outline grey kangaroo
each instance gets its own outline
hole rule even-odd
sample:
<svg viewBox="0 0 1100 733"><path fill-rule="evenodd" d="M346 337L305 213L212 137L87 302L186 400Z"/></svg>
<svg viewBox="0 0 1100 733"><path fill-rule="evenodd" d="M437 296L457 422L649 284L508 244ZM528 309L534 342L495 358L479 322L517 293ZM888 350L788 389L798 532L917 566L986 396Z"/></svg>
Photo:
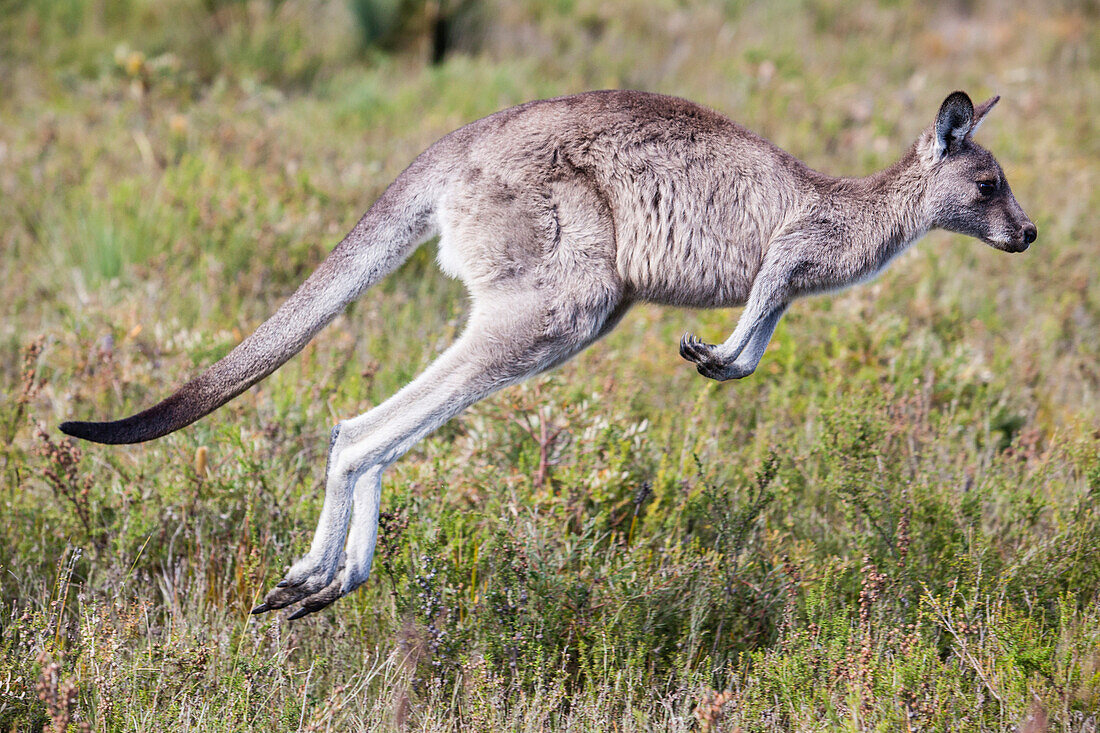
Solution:
<svg viewBox="0 0 1100 733"><path fill-rule="evenodd" d="M755 370L785 309L795 298L850 285L872 277L916 239L935 227L970 235L1006 252L1024 252L1038 232L1017 202L994 156L973 142L973 134L998 98L976 107L963 91L948 95L932 123L895 165L865 178L837 178L821 174L759 136L713 111L682 99L631 91L602 91L525 104L484 118L447 135L416 158L282 307L230 353L162 402L139 414L113 422L65 422L60 430L79 438L111 444L144 442L178 430L213 411L281 366L351 302L401 264L419 245L438 234L438 263L446 273L463 281L473 298L465 332L426 371L382 404L332 429L324 502L310 550L252 612L259 613L300 603L291 619L317 611L362 585L369 576L377 535L382 472L421 439L473 403L503 388L562 363L610 331L638 301L702 308L745 306L731 336L718 346L684 335L679 353L707 378L741 379Z"/></svg>

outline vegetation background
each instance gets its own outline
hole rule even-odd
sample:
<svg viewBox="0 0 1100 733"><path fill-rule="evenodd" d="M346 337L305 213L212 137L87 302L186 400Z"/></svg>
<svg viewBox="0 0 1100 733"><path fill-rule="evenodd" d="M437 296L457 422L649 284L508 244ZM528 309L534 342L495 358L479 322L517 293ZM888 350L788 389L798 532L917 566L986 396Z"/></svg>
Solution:
<svg viewBox="0 0 1100 733"><path fill-rule="evenodd" d="M0 730L101 730L1096 731L1100 705L1100 7L1096 2L832 0L645 0L354 0L0 0L0 576ZM412 158L445 132L522 100L610 86L681 94L723 111L825 172L863 175L899 157L952 89L1004 97L978 136L996 155L1041 234L1027 254L1010 256L957 236L934 232L872 284L794 305L753 377L723 386L702 379L676 353L682 331L722 339L737 314L637 307L613 334L558 371L480 403L419 446L386 475L383 528L373 581L326 611L296 623L247 611L308 544L319 509L328 428L384 399L424 367L461 330L466 304L460 286L439 274L429 245L269 380L197 425L149 445L115 448L65 442L55 428L62 419L120 416L152 403L223 353L273 311Z"/></svg>

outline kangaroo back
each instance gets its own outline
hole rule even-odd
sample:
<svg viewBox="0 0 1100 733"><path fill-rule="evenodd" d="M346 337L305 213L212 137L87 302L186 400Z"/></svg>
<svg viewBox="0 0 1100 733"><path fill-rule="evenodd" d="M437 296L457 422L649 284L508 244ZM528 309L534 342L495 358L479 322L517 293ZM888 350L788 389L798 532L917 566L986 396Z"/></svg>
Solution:
<svg viewBox="0 0 1100 733"><path fill-rule="evenodd" d="M187 426L216 409L275 371L308 343L313 336L370 287L397 268L422 243L435 232L435 204L430 173L422 155L387 190L304 283L267 321L223 358L157 405L127 418L108 422L65 422L59 427L65 434L104 444L138 443L158 438Z"/></svg>

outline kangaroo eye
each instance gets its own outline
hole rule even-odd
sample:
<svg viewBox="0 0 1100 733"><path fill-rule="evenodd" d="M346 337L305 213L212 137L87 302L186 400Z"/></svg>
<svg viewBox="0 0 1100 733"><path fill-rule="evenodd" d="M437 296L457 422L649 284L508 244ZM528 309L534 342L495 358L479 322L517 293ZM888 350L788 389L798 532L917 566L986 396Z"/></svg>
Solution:
<svg viewBox="0 0 1100 733"><path fill-rule="evenodd" d="M996 191L996 184L994 181L984 180L977 182L977 186L980 193L984 196L990 196Z"/></svg>

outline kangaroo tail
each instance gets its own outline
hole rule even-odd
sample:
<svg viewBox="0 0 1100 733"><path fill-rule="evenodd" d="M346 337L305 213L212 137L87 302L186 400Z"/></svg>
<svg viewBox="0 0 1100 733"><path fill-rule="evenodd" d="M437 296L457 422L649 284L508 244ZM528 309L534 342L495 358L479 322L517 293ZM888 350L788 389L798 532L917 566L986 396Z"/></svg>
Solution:
<svg viewBox="0 0 1100 733"><path fill-rule="evenodd" d="M401 265L408 256L435 231L434 198L418 179L423 176L416 163L399 177L295 293L262 325L228 354L165 400L142 412L120 420L108 422L65 422L59 427L65 434L104 444L140 443L172 433L207 415L264 378L305 347L312 337L366 290Z"/></svg>

